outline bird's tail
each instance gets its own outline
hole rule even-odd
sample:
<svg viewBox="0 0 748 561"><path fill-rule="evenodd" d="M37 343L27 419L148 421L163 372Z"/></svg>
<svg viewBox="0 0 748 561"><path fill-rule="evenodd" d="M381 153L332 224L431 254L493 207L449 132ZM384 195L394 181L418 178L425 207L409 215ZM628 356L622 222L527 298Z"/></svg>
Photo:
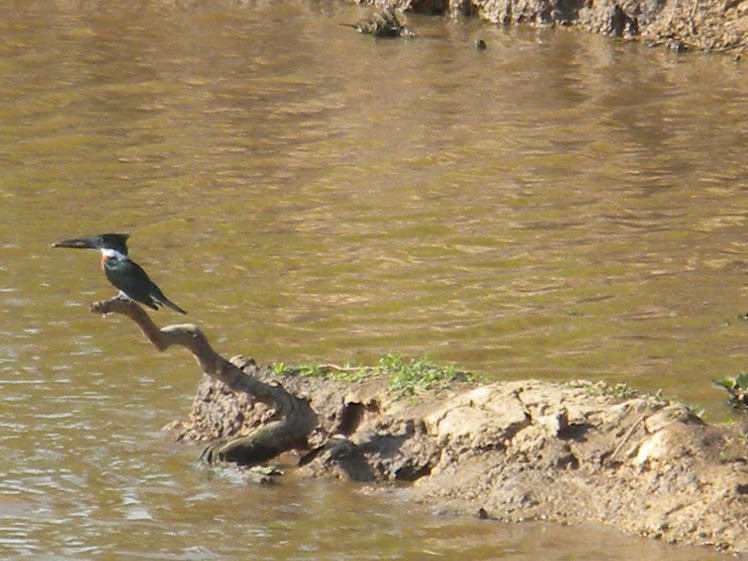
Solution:
<svg viewBox="0 0 748 561"><path fill-rule="evenodd" d="M157 301L161 304L166 306L179 313L183 314L187 314L187 312L169 300L169 299L162 295Z"/></svg>

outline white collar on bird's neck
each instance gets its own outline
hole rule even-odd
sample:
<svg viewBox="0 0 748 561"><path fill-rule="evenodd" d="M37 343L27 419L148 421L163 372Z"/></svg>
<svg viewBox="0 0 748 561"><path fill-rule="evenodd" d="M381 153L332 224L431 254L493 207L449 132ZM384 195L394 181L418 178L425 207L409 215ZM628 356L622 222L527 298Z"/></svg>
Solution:
<svg viewBox="0 0 748 561"><path fill-rule="evenodd" d="M108 248L103 248L100 250L103 257L109 258L113 258L119 260L126 260L128 259L127 255L122 253L116 249Z"/></svg>

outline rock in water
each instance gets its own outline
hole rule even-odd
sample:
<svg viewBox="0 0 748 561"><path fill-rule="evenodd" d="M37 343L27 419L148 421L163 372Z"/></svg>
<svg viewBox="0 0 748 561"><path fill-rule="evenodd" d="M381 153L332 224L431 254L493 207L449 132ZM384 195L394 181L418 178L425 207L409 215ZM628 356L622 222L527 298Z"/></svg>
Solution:
<svg viewBox="0 0 748 561"><path fill-rule="evenodd" d="M381 12L375 12L370 19L361 21L355 24L340 24L351 27L357 31L364 34L369 34L378 37L386 37L390 38L399 37L414 37L415 33L411 28L403 24L395 12L389 9L386 9Z"/></svg>

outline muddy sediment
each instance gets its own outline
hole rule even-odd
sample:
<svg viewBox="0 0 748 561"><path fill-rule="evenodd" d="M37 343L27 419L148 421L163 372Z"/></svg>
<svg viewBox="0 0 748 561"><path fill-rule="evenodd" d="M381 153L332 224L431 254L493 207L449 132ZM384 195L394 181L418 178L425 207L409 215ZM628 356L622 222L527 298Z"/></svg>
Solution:
<svg viewBox="0 0 748 561"><path fill-rule="evenodd" d="M663 45L678 51L699 50L725 52L737 57L748 53L748 0L478 0L348 0L358 4L371 4L377 7L432 14L444 14L473 16L492 23L506 25L518 24L566 26L622 38L640 38L654 45Z"/></svg>
<svg viewBox="0 0 748 561"><path fill-rule="evenodd" d="M274 381L308 402L320 421L310 436L308 448L299 452L300 475L334 477L373 482L410 482L399 490L412 500L426 502L435 509L506 521L545 520L568 523L601 522L625 531L676 543L703 545L748 555L748 442L740 427L713 426L702 421L682 404L582 381L564 385L533 380L498 382L476 387L462 386L442 393L396 398L387 392L385 380L375 378L353 383L296 375L279 375L243 360L244 371L268 383ZM271 408L229 391L222 383L203 378L188 419L170 424L178 439L204 441L247 435L274 415Z"/></svg>

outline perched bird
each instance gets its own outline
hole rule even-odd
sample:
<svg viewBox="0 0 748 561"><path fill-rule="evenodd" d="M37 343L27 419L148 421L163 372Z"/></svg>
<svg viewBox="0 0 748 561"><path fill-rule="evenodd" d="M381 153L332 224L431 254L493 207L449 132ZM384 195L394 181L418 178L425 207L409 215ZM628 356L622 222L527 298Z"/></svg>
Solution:
<svg viewBox="0 0 748 561"><path fill-rule="evenodd" d="M108 233L90 237L66 240L54 243L53 247L98 249L101 253L101 265L109 282L119 290L120 294L145 305L155 310L164 305L182 314L187 314L184 310L166 298L157 285L153 283L142 268L128 257L128 249L126 245L129 234Z"/></svg>

